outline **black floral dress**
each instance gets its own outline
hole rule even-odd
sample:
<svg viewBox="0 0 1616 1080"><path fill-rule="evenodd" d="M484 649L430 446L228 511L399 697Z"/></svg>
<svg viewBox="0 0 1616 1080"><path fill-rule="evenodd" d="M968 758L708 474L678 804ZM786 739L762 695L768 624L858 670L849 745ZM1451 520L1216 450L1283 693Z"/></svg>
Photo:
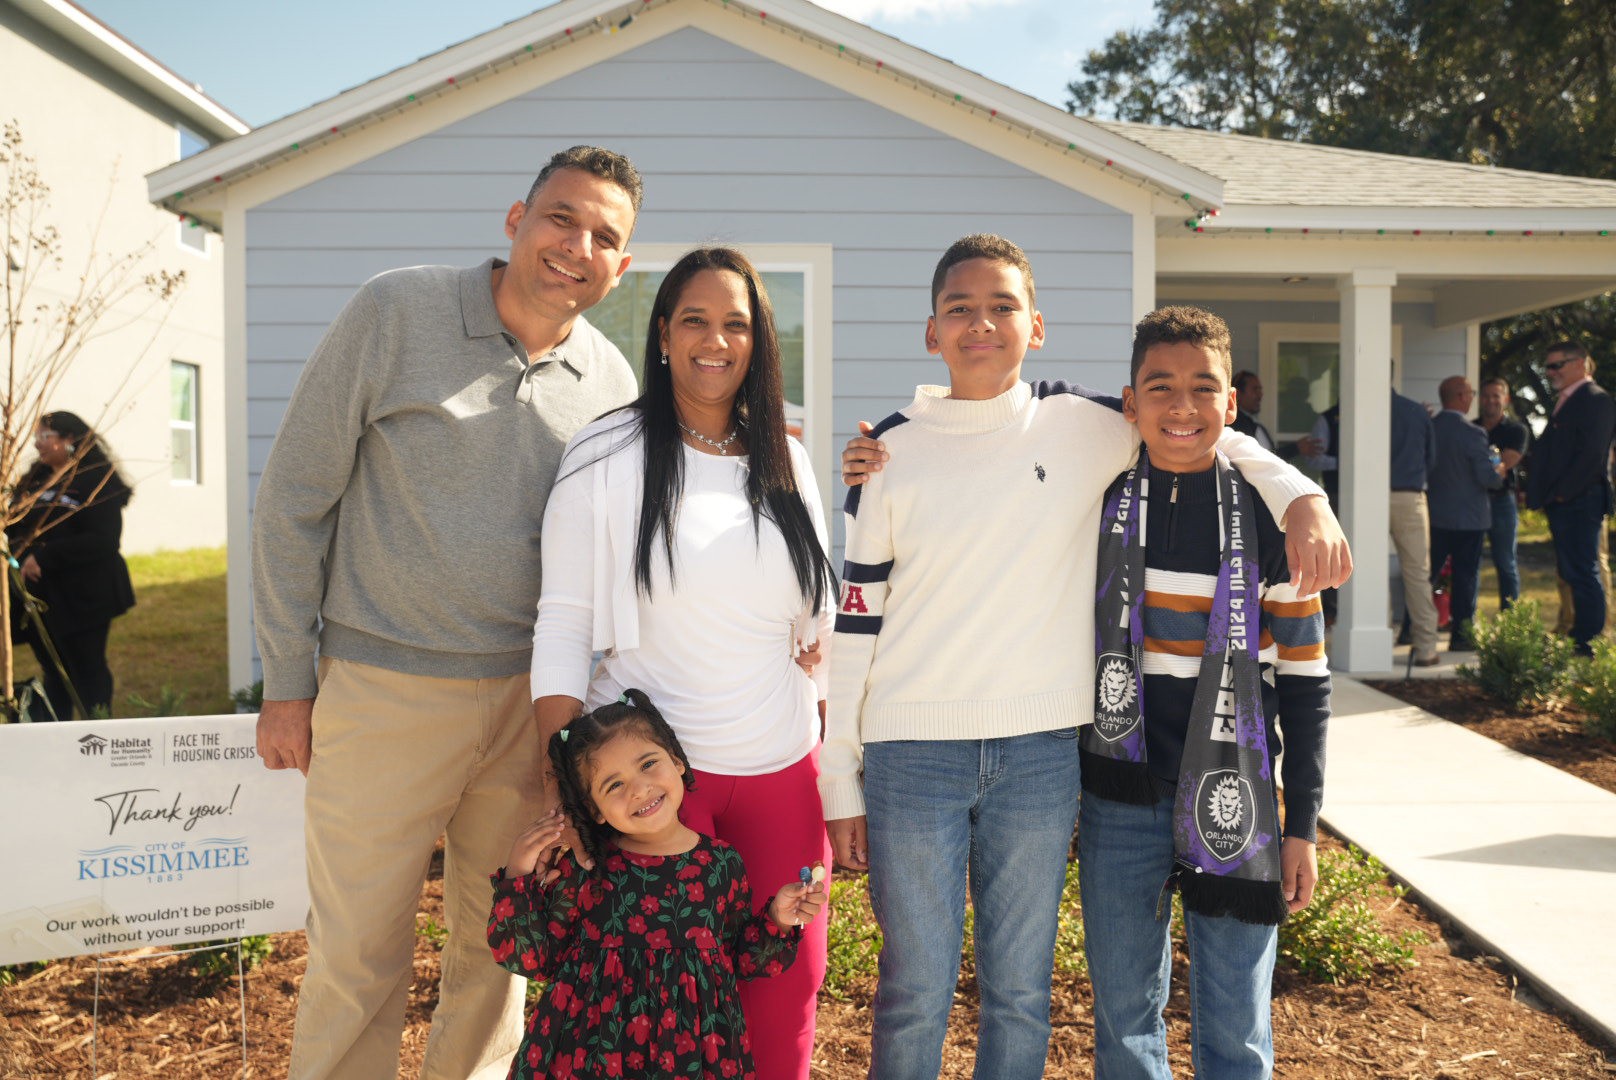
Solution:
<svg viewBox="0 0 1616 1080"><path fill-rule="evenodd" d="M557 863L562 876L545 888L536 874L508 880L496 872L488 940L496 961L517 975L549 982L532 1009L524 1039L508 1075L513 1080L579 1077L682 1077L751 1080L754 1068L736 982L783 972L793 960L803 931L778 929L764 913L754 914L741 856L728 844L702 835L694 848L678 856L648 856L612 849L599 876L581 869L568 853Z"/></svg>

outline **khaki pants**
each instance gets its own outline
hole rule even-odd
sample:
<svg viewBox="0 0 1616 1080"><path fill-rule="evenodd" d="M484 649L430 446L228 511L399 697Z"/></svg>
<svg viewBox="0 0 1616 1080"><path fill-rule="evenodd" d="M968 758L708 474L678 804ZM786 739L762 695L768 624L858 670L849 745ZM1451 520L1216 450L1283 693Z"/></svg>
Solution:
<svg viewBox="0 0 1616 1080"><path fill-rule="evenodd" d="M435 842L445 831L444 908L449 937L442 951L441 982L421 1075L428 1080L500 1080L519 1044L524 984L492 962L484 936L493 896L488 876L501 867L515 833L538 815L542 789L540 744L532 722L527 673L500 679L460 680L409 675L324 657L313 717L313 753L306 794L306 839L311 908L307 924L309 959L300 994L290 1070L291 1080L392 1080L398 1073L401 1036L412 968L419 897Z"/></svg>
<svg viewBox="0 0 1616 1080"><path fill-rule="evenodd" d="M1390 533L1399 558L1407 611L1410 619L1414 657L1421 659L1436 656L1438 617L1432 595L1430 575L1430 528L1425 492L1391 491L1389 510Z"/></svg>

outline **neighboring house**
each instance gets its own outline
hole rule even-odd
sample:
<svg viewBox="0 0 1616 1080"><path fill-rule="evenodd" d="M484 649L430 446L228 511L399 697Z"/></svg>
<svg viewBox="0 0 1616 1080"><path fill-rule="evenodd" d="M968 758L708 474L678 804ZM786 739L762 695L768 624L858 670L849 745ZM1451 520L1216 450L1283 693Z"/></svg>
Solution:
<svg viewBox="0 0 1616 1080"><path fill-rule="evenodd" d="M1481 321L1607 290L1616 283L1616 184L1079 119L802 0L756 6L736 0L565 0L152 175L151 199L219 226L226 236L232 684L253 678L247 564L249 511L258 476L303 361L355 286L379 271L421 262L471 263L506 248L501 220L552 151L586 141L628 153L647 178L630 279L593 316L635 358L655 273L686 247L705 240L739 243L769 272L796 367L787 387L828 496L834 497L837 451L860 419L879 420L945 371L921 344L931 271L941 250L964 232L999 231L1031 254L1050 340L1026 373L1113 389L1125 383L1132 323L1161 301L1198 302L1222 313L1234 328L1237 366L1258 369L1269 388L1263 421L1279 437L1300 435L1340 389L1347 411L1343 479L1348 527L1360 568L1387 565L1387 358L1399 356L1398 384L1422 400L1449 374L1476 376ZM1391 659L1385 575L1369 570L1347 588L1333 656L1345 670L1387 670Z"/></svg>
<svg viewBox="0 0 1616 1080"><path fill-rule="evenodd" d="M102 254L123 255L153 241L155 249L145 269L184 270L188 282L164 325L149 317L130 321L128 316L144 305L138 298L103 317L102 328L123 327L90 343L46 406L76 412L104 433L136 493L125 515L125 551L221 545L225 542L227 473L224 433L223 243L210 226L186 223L146 198L144 174L249 130L248 126L68 0L0 0L0 122L16 122L51 194L49 221L61 231L65 259L60 273L41 280L40 298L56 301L75 285L93 240Z"/></svg>

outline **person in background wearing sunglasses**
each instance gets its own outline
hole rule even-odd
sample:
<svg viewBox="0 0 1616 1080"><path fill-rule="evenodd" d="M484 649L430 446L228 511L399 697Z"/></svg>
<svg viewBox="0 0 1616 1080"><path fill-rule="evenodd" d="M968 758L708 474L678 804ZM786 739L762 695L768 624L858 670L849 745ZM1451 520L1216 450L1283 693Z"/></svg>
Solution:
<svg viewBox="0 0 1616 1080"><path fill-rule="evenodd" d="M1616 430L1616 402L1592 380L1588 351L1578 343L1563 340L1548 347L1545 366L1550 383L1557 393L1549 421L1531 457L1527 494L1527 507L1544 510L1554 543L1559 572L1571 589L1575 612L1571 633L1580 653L1591 653L1591 641L1605 629L1606 605L1599 565L1599 539L1606 517L1613 509L1613 493L1609 470L1611 443Z"/></svg>

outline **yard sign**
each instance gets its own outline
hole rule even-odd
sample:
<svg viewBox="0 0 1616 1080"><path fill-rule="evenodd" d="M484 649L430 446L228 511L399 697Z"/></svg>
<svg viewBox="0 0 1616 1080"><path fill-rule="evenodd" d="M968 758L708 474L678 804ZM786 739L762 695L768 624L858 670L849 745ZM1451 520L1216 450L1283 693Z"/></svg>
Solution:
<svg viewBox="0 0 1616 1080"><path fill-rule="evenodd" d="M308 905L304 857L304 779L295 770L267 771L255 753L255 716L208 716L0 726L0 820L5 823L6 872L0 874L0 964L302 929Z"/></svg>

